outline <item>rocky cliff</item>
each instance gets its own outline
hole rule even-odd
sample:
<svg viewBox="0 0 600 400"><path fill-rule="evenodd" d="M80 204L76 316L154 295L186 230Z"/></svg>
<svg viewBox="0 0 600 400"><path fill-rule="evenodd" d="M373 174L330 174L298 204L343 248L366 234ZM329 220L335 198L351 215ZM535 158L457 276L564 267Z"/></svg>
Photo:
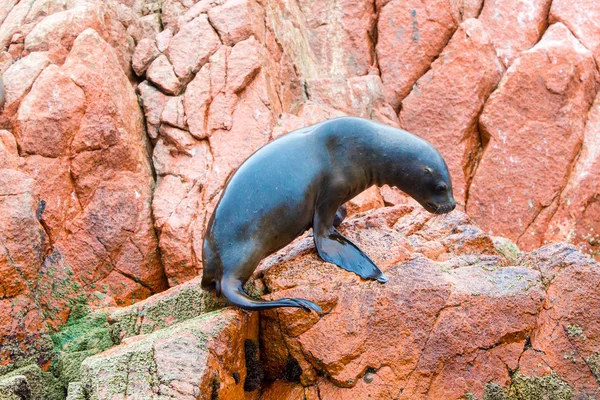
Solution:
<svg viewBox="0 0 600 400"><path fill-rule="evenodd" d="M467 0L461 1L349 0L0 0L0 68L6 99L0 114L0 370L0 395L9 398L64 398L68 386L70 399L121 396L179 398L199 396L282 398L434 398L540 398L550 393L567 398L599 396L598 265L590 258L600 254L600 94L600 3L592 0ZM392 278L387 285L368 283L318 260L307 238L264 263L253 285L255 295L309 297L325 309L322 316L287 310L264 312L260 317L229 309L197 288L203 230L228 175L254 150L288 131L341 115L357 115L406 129L433 142L447 159L461 210L446 218L430 219L394 188L372 188L347 204L351 215L359 215L344 225L345 233L363 246Z"/></svg>

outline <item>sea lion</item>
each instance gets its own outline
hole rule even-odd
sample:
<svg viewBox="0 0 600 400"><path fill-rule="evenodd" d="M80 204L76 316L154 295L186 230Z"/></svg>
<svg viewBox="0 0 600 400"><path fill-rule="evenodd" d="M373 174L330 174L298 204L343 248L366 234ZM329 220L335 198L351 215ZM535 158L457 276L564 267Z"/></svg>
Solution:
<svg viewBox="0 0 600 400"><path fill-rule="evenodd" d="M321 307L307 300L295 298L284 298L272 301L253 300L244 292L243 287L262 259L284 247L312 226L314 240L318 253L323 260L335 264L364 278L387 282L385 275L363 251L334 228L346 217L343 204L371 186L387 184L398 188L412 197L431 213L447 213L455 208L449 171L445 162L438 150L426 141L405 131L360 118L342 117L291 132L269 143L252 154L228 180L206 229L203 245L203 268L202 287L224 295L231 304L250 310L263 310L278 307L294 307L321 312Z"/></svg>

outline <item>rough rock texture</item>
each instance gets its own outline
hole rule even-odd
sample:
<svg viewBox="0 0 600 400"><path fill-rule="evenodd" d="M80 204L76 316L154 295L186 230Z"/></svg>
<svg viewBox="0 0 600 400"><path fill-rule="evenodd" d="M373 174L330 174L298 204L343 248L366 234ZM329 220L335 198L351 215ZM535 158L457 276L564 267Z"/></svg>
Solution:
<svg viewBox="0 0 600 400"><path fill-rule="evenodd" d="M598 2L474 0L449 1L359 0L0 0L0 73L4 82L6 102L0 116L0 374L35 364L59 379L61 391L78 400L88 397L79 366L83 360L123 340L179 328L185 321L223 305L198 289L203 231L228 176L257 148L288 132L331 118L352 114L406 129L434 142L449 163L457 199L475 223L460 214L428 223L424 214L403 215L414 203L392 187L372 188L348 203L349 216L386 206L404 205L348 227L394 278L387 287L364 283L316 260L307 239L288 249L282 264L266 261L265 281L256 280L251 293L298 291L325 303L323 321L287 310L264 314L262 335L287 341L280 355L262 352L267 377L285 377L290 381L263 382L263 398L334 398L387 397L542 398L549 395L598 397L587 369L598 380L600 356L589 320L577 318L576 306L593 317L596 297L581 277L596 268L589 260L547 268L573 273L569 278L584 288L582 297L569 297L572 287L548 285L541 264L520 261L518 248L501 238L489 238L485 233L510 237L526 252L550 242L567 242L600 259L599 157L600 151L599 45L600 29ZM1 390L35 391L33 378L15 374L0 383ZM374 351L390 328L402 332L386 342L411 349L412 353ZM327 296L307 287L323 270L340 288L325 287ZM354 315L357 299L379 312L366 324ZM296 257L302 272L284 285L280 274ZM330 334L321 324L343 339L323 350L313 338ZM91 307L125 307L103 312L104 317L84 317ZM131 304L187 280L187 284L139 304ZM479 314L504 321L492 332ZM259 368L253 368L249 388L260 384ZM301 269L309 259L315 266L314 276ZM346 314L335 304L348 301L353 298ZM476 337L464 336L469 325L477 327ZM565 320L567 334L563 336L555 322ZM462 348L448 332L470 344ZM175 398L190 388L181 382ZM560 247L555 258L572 249ZM388 296L404 303L387 304Z"/></svg>
<svg viewBox="0 0 600 400"><path fill-rule="evenodd" d="M195 399L257 399L259 393L256 389L246 393L244 387L251 373L245 356L248 352L248 342L257 343L258 316L233 309L225 309L206 314L142 337L138 337L98 355L86 359L81 366L81 381L85 399L105 399L122 397L143 399L158 398Z"/></svg>
<svg viewBox="0 0 600 400"><path fill-rule="evenodd" d="M150 205L154 183L142 113L133 88L128 78L134 41L126 30L134 24L118 3L93 1L77 2L47 2L21 1L13 7L0 27L0 38L8 37L10 57L3 74L7 102L1 115L0 153L2 225L0 258L3 325L0 364L10 369L35 359L44 369L48 367L52 343L48 334L66 322L70 314L94 304L125 305L165 289L167 284L159 258Z"/></svg>
<svg viewBox="0 0 600 400"><path fill-rule="evenodd" d="M498 0L484 1L479 18L489 30L499 57L506 67L510 66L522 51L529 49L537 42L548 25L548 16L551 0L518 0L514 1Z"/></svg>
<svg viewBox="0 0 600 400"><path fill-rule="evenodd" d="M287 379L300 384L276 382L263 388L266 398L291 399L313 387L321 399L345 398L444 399L475 398L594 398L600 394L600 381L596 380L599 343L597 331L599 265L567 245L550 245L516 259L504 257L511 245L507 243L497 244L460 212L436 218L410 206L398 206L360 215L344 224L343 231L363 248L382 268L389 280L385 285L365 281L335 266L319 260L309 237L265 261L261 276L270 298L303 297L320 304L324 311L321 317L290 309L279 309L261 313L261 340L266 376L271 379ZM567 397L557 397L559 387Z"/></svg>
<svg viewBox="0 0 600 400"><path fill-rule="evenodd" d="M592 54L577 41L564 25L558 23L551 26L537 45L520 56L509 69L485 106L480 121L483 138L488 142L486 152L472 182L467 212L480 221L481 225L496 234L503 233L508 237L529 248L540 245L550 217L554 210L582 144L587 113L595 97L599 77Z"/></svg>

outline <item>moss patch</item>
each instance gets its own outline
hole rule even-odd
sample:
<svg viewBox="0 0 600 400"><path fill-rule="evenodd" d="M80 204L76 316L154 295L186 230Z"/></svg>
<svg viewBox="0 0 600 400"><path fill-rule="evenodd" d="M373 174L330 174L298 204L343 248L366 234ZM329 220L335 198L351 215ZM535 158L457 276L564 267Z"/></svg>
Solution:
<svg viewBox="0 0 600 400"><path fill-rule="evenodd" d="M554 400L570 400L574 398L573 389L553 371L548 375L540 377L530 376L526 376L519 373L515 373L509 396L509 400L537 400L541 399Z"/></svg>
<svg viewBox="0 0 600 400"><path fill-rule="evenodd" d="M517 245L508 239L503 237L497 236L492 238L496 252L508 259L511 263L516 264L517 260L522 254L521 250L519 249Z"/></svg>
<svg viewBox="0 0 600 400"><path fill-rule="evenodd" d="M566 327L567 333L572 337L576 338L580 338L584 340L588 340L584 333L582 328L576 323L575 323Z"/></svg>
<svg viewBox="0 0 600 400"><path fill-rule="evenodd" d="M118 344L124 338L144 334L148 334L180 322L194 318L202 314L222 308L227 305L223 300L215 298L211 293L202 290L198 284L184 284L173 292L161 294L158 298L151 298L120 310L112 314L110 330L113 341Z"/></svg>
<svg viewBox="0 0 600 400"><path fill-rule="evenodd" d="M4 376L0 380L0 394L4 390L5 394L0 399L18 399L23 398L27 399L54 400L61 400L65 399L66 391L52 373L44 372L36 363L28 366L18 369ZM11 397L11 394L15 396L27 392L28 389L31 397Z"/></svg>
<svg viewBox="0 0 600 400"><path fill-rule="evenodd" d="M600 384L600 352L596 352L586 359L586 362L590 368L592 372L599 384Z"/></svg>
<svg viewBox="0 0 600 400"><path fill-rule="evenodd" d="M54 344L54 352L55 356L51 366L51 370L55 376L59 379L63 388L66 389L70 382L76 381L80 381L80 368L81 364L87 357L101 352L113 346L114 344L109 333L106 314L102 313L92 313L82 318L76 319L70 319L64 327L59 331L52 335L52 340Z"/></svg>

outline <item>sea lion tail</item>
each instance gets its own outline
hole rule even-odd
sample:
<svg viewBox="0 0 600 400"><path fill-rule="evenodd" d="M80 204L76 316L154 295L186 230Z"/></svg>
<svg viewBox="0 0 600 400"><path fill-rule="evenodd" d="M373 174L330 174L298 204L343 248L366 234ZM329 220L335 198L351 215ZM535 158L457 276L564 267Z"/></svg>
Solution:
<svg viewBox="0 0 600 400"><path fill-rule="evenodd" d="M222 293L230 303L236 306L247 310L256 311L265 310L280 307L295 307L300 308L307 312L313 310L319 313L323 310L317 305L305 299L291 298L286 298L270 301L255 300L249 297L243 290L243 285L242 281L233 279L223 279L221 282L221 287Z"/></svg>

